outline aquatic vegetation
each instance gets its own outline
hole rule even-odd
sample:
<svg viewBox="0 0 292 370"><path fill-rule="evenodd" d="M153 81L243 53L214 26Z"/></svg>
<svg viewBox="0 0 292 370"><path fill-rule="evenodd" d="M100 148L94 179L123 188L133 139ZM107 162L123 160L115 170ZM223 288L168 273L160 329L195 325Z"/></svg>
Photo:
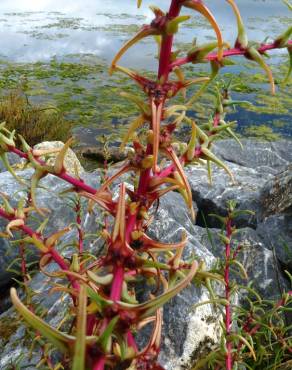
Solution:
<svg viewBox="0 0 292 370"><path fill-rule="evenodd" d="M280 139L281 137L282 136L277 133L273 132L273 130L271 127L264 125L260 125L256 126L250 125L252 126L246 127L244 132L246 136L255 138L255 139L263 141L275 141Z"/></svg>
<svg viewBox="0 0 292 370"><path fill-rule="evenodd" d="M15 91L4 97L0 101L0 121L5 123L8 130L19 130L22 134L23 137L33 145L43 141L52 141L57 140L66 141L70 134L70 130L72 126L69 121L64 119L63 115L54 107L36 105L32 105L24 94L19 91Z"/></svg>

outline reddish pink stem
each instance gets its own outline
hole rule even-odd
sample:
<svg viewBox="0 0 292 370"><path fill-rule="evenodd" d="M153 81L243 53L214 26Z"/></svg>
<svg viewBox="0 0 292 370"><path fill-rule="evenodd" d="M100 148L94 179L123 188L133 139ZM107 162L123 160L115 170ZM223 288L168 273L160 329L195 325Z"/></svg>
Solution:
<svg viewBox="0 0 292 370"><path fill-rule="evenodd" d="M93 370L104 370L105 362L105 356L103 356L99 358L97 362L93 365Z"/></svg>
<svg viewBox="0 0 292 370"><path fill-rule="evenodd" d="M53 248L47 253L50 254L54 261L58 264L61 269L65 271L69 271L68 265L67 264L60 254ZM37 232L25 225L21 226L18 226L18 228L31 237L35 237L43 243L44 243L44 241ZM10 215L0 208L0 216L10 221L16 219L14 216ZM68 276L69 279L73 287L78 290L79 288L79 284L77 283L75 279L70 276Z"/></svg>
<svg viewBox="0 0 292 370"><path fill-rule="evenodd" d="M91 194L96 194L97 190L90 186L86 184L82 181L71 176L65 172L63 172L59 174L51 174L62 179L67 182L71 184L75 187L80 190L83 190ZM20 150L16 148L12 147L9 147L9 151L14 153L18 155L20 157L26 159L28 159L28 155ZM42 165L46 165L46 163L38 158L34 158Z"/></svg>
<svg viewBox="0 0 292 370"><path fill-rule="evenodd" d="M127 224L125 238L127 243L129 243L131 239L131 233L134 229L136 224L137 215L136 213L132 215L132 214L129 215Z"/></svg>
<svg viewBox="0 0 292 370"><path fill-rule="evenodd" d="M232 318L230 300L230 287L229 274L231 247L230 242L225 245L225 258L226 256L225 267L224 277L225 283L225 297L228 302L225 307L225 323L226 335L227 337L231 334ZM227 340L226 347L227 347L226 362L226 370L232 370L232 345L231 341ZM230 240L232 234L231 221L228 217L226 228L226 237Z"/></svg>
<svg viewBox="0 0 292 370"><path fill-rule="evenodd" d="M159 79L163 76L164 79L167 80L170 70L169 66L171 53L173 42L173 35L167 35L163 36L162 41L159 61L158 78ZM179 14L182 6L181 1L177 0L172 0L167 16L170 19L177 17Z"/></svg>
<svg viewBox="0 0 292 370"><path fill-rule="evenodd" d="M187 56L188 57L177 58L174 62L169 65L169 72L173 70L176 67L178 67L188 63L192 62L192 58ZM223 58L226 57L234 56L239 55L243 55L247 52L246 51L245 49L232 48L223 52ZM261 47L257 50L261 53L274 49L278 49L280 47L274 42L272 42L274 43L261 45ZM207 61L218 60L218 54L217 52L213 52L209 54L205 57L206 62ZM288 45L292 45L292 40L288 40Z"/></svg>
<svg viewBox="0 0 292 370"><path fill-rule="evenodd" d="M79 253L82 253L83 251L83 237L82 222L80 214L81 210L81 205L80 198L78 198L77 203L75 208L76 216L76 222L78 226L78 245Z"/></svg>
<svg viewBox="0 0 292 370"><path fill-rule="evenodd" d="M128 331L127 334L127 340L128 346L133 348L136 352L138 352L138 348L135 340L132 333L130 332L132 331Z"/></svg>
<svg viewBox="0 0 292 370"><path fill-rule="evenodd" d="M121 298L122 287L123 283L124 273L124 268L120 266L117 266L114 272L114 274L113 283L112 283L110 296L111 300L115 301L119 301Z"/></svg>

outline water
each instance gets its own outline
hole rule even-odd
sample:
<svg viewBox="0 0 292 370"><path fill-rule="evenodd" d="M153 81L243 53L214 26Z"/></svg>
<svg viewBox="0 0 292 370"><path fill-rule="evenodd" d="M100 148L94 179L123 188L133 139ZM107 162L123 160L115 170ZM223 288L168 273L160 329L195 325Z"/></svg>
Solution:
<svg viewBox="0 0 292 370"><path fill-rule="evenodd" d="M63 75L54 77L42 78L27 72L34 68L36 62L42 63L40 69L51 68L52 61L80 63L97 61L108 66L112 57L122 44L133 35L138 25L149 22L153 17L148 5L156 2L152 0L144 0L142 8L137 10L135 0L114 1L110 0L25 0L0 0L0 58L3 71L7 74L7 65L24 66L19 74L12 73L10 80L5 76L2 85L5 90L8 80L11 84L24 75L31 84L30 92L35 100L52 102L57 100L57 107L61 106L60 99L82 100L86 99L86 104L80 104L79 112L73 104L71 113L67 103L65 111L71 118L77 117L80 123L93 125L102 120L107 121L100 114L94 105L92 97L99 97L103 85L107 85L105 74L98 75L94 71L86 76L73 79ZM292 19L286 7L281 0L238 0L237 2L248 30L249 38L260 43L268 36L268 40L272 40L292 23ZM231 114L232 119L242 120L241 131L247 126L263 124L271 126L276 132L292 136L290 120L291 110L271 111L269 103L265 102L265 107L270 111L266 116L245 108ZM153 58L156 50L152 40L147 40L134 48L122 58L120 63L137 69L145 69L156 71L158 62ZM176 43L184 49L196 36L198 44L214 39L214 33L200 15L195 15L191 22L183 29ZM234 29L236 22L230 6L223 0L206 0L205 2L214 13L222 29L224 39L232 44L235 38ZM286 50L276 50L271 53L272 57L269 62L276 70L278 65L286 60ZM225 71L240 73L244 67L231 67ZM168 0L156 1L162 9L167 9ZM291 93L291 83L286 92L281 92L277 100ZM67 94L79 88L84 94ZM259 83L260 88L268 89L264 80ZM262 105L255 93L254 98L257 106ZM249 94L245 93L239 98L250 99ZM281 121L285 124L275 126L274 121ZM37 94L36 89L44 92ZM113 117L114 121L119 117Z"/></svg>
<svg viewBox="0 0 292 370"><path fill-rule="evenodd" d="M56 55L60 57L64 55L80 53L93 54L105 59L109 62L113 54L126 38L127 34L113 32L113 25L141 24L149 22L153 17L148 5L153 4L152 0L145 0L141 9L136 9L134 0L126 0L122 2L123 6L121 17L121 2L110 0L77 0L72 1L64 0L7 0L0 0L0 54L2 58L17 62L32 62L49 60ZM287 9L280 0L239 0L238 3L249 30L250 39L261 42L267 35L272 37L287 25ZM232 43L235 36L233 30L235 23L231 8L225 1L207 0L206 2L214 13L222 29L224 37L227 41ZM152 55L153 48L147 43L146 53L139 53L145 50L145 46L135 48L137 53L133 53L125 61L144 68L154 67ZM195 35L199 41L204 42L214 34L203 22L197 29L185 29L181 41L190 42ZM166 10L169 0L159 0L159 6ZM198 19L202 21L201 16L196 15Z"/></svg>

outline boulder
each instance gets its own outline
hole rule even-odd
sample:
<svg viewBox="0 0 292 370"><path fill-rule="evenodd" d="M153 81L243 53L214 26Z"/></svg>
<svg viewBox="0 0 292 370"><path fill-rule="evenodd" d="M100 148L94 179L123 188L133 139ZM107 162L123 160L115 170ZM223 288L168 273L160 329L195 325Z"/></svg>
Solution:
<svg viewBox="0 0 292 370"><path fill-rule="evenodd" d="M13 153L7 153L7 158L11 166L14 167L20 166L21 164L24 160L22 159L17 155ZM1 159L0 160L0 173L4 172L8 171L7 170L3 163Z"/></svg>
<svg viewBox="0 0 292 370"><path fill-rule="evenodd" d="M286 167L285 170L275 175L275 177L267 181L262 189L260 194L261 208L261 217L263 218L268 216L277 214L282 213L292 207L292 163Z"/></svg>
<svg viewBox="0 0 292 370"><path fill-rule="evenodd" d="M291 165L288 164L292 161L292 141L286 140L277 141L273 143L265 142L261 143L250 139L242 139L243 151L234 140L227 139L218 141L214 144L213 151L229 167L235 178L235 182L233 184L227 173L222 169L212 164L213 173L212 177L213 181L212 186L209 184L206 169L200 166L187 166L186 171L192 191L194 200L197 204L199 211L197 223L201 226L205 226L205 220L210 227L220 227L216 219L211 219L208 214L213 213L224 215L226 214L226 202L231 199L237 200L238 209L248 209L255 212L255 216L241 216L236 221L237 227L249 227L256 228L259 220L262 216L263 209L268 207L270 196L275 198L275 205L281 197L281 203L278 208L273 211L278 212L279 208L287 208L291 202ZM283 171L283 175L277 175Z"/></svg>
<svg viewBox="0 0 292 370"><path fill-rule="evenodd" d="M256 169L258 172L276 174L285 168L288 164L292 162L292 140L281 140L270 142L265 141L261 142L253 139L243 138L241 140L243 147L242 151L235 140L230 139L226 139L215 142L214 149L214 153L225 161L234 163L241 166Z"/></svg>
<svg viewBox="0 0 292 370"><path fill-rule="evenodd" d="M69 173L74 176L76 172L76 168L78 172L78 174L83 174L84 170L79 160L76 155L70 147L67 151L64 162L64 166L68 172ZM62 148L64 145L64 143L60 141L47 141L38 144L34 146L34 149L43 150L50 150ZM41 157L42 159L46 159L46 161L49 165L53 165L55 162L55 158L56 160L57 153L51 153L53 154L46 155L45 158Z"/></svg>
<svg viewBox="0 0 292 370"><path fill-rule="evenodd" d="M292 208L291 210L279 215L278 214L267 217L264 221L259 224L256 230L258 235L259 235L265 244L266 247L271 250L274 251L283 268L283 269L287 269L292 274Z"/></svg>
<svg viewBox="0 0 292 370"><path fill-rule="evenodd" d="M228 200L236 200L239 209L255 211L255 215L242 215L236 221L237 227L250 227L255 228L257 224L257 215L260 210L260 190L268 179L274 176L268 173L264 176L255 169L245 167L232 163L225 162L234 175L235 181L234 184L224 170L214 165L212 174L213 184L209 184L206 168L199 166L188 166L185 171L189 181L193 196L193 198L197 205L199 212L197 222L199 226L219 227L220 225L216 219L208 216L210 214L226 215L226 205Z"/></svg>

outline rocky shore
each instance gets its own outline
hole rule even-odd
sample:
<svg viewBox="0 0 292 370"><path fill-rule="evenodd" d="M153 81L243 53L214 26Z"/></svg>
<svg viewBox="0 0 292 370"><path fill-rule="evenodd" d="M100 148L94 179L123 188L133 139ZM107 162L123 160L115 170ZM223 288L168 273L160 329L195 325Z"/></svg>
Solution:
<svg viewBox="0 0 292 370"><path fill-rule="evenodd" d="M188 236L188 243L185 254L194 254L204 261L208 267L212 266L218 257L222 256L223 248L217 236L220 226L217 220L209 216L212 212L224 216L227 200L236 199L239 209L253 210L255 215L242 216L235 222L239 232L236 237L242 248L239 258L247 271L249 280L262 296L270 299L279 297L284 290L289 288L284 270L292 272L292 141L260 142L243 139L244 151L233 140L223 140L216 143L214 151L222 158L234 174L235 185L223 170L213 166L213 185L209 186L206 168L199 166L192 166L185 168L189 180L197 213L196 223L192 222L182 199L178 193L168 193L161 201L150 230L153 237L166 242L176 242L181 234L181 230L185 229ZM163 346L160 356L161 362L167 370L176 370L191 369L193 363L216 343L220 337L220 317L209 304L193 310L193 305L208 299L208 295L204 288L191 285L164 306ZM14 274L5 270L18 256L18 248L8 240L1 238L0 243L0 287L1 291L0 340L0 369L9 369L10 362L19 359L21 365L34 370L41 354L35 346L29 354L31 343L27 338L24 326L19 323L17 316L6 297L9 287L14 284L13 278ZM40 206L51 209L46 231L48 235L56 228L60 229L75 221L75 214L70 207L58 194L68 187L63 181L51 175L42 180L42 186L38 191L38 199ZM52 326L61 320L66 302L61 300L58 293L48 294L47 277L40 273L33 275L29 288L39 293L32 298L48 313L46 318ZM22 188L4 168L0 161L0 190L12 198L21 199ZM97 233L99 213L88 214L84 207L83 226L87 233ZM99 187L100 171L87 172L83 171L82 178L93 186ZM102 246L98 237L87 241L85 248L91 253L98 253ZM11 156L11 161L20 168L18 173L25 178L30 178L32 169L21 169L21 165L15 157ZM63 241L64 245L75 237L74 229ZM37 257L34 251L29 255L30 261L35 261ZM0 230L4 228L6 222L0 219ZM209 243L211 234L214 243Z"/></svg>

